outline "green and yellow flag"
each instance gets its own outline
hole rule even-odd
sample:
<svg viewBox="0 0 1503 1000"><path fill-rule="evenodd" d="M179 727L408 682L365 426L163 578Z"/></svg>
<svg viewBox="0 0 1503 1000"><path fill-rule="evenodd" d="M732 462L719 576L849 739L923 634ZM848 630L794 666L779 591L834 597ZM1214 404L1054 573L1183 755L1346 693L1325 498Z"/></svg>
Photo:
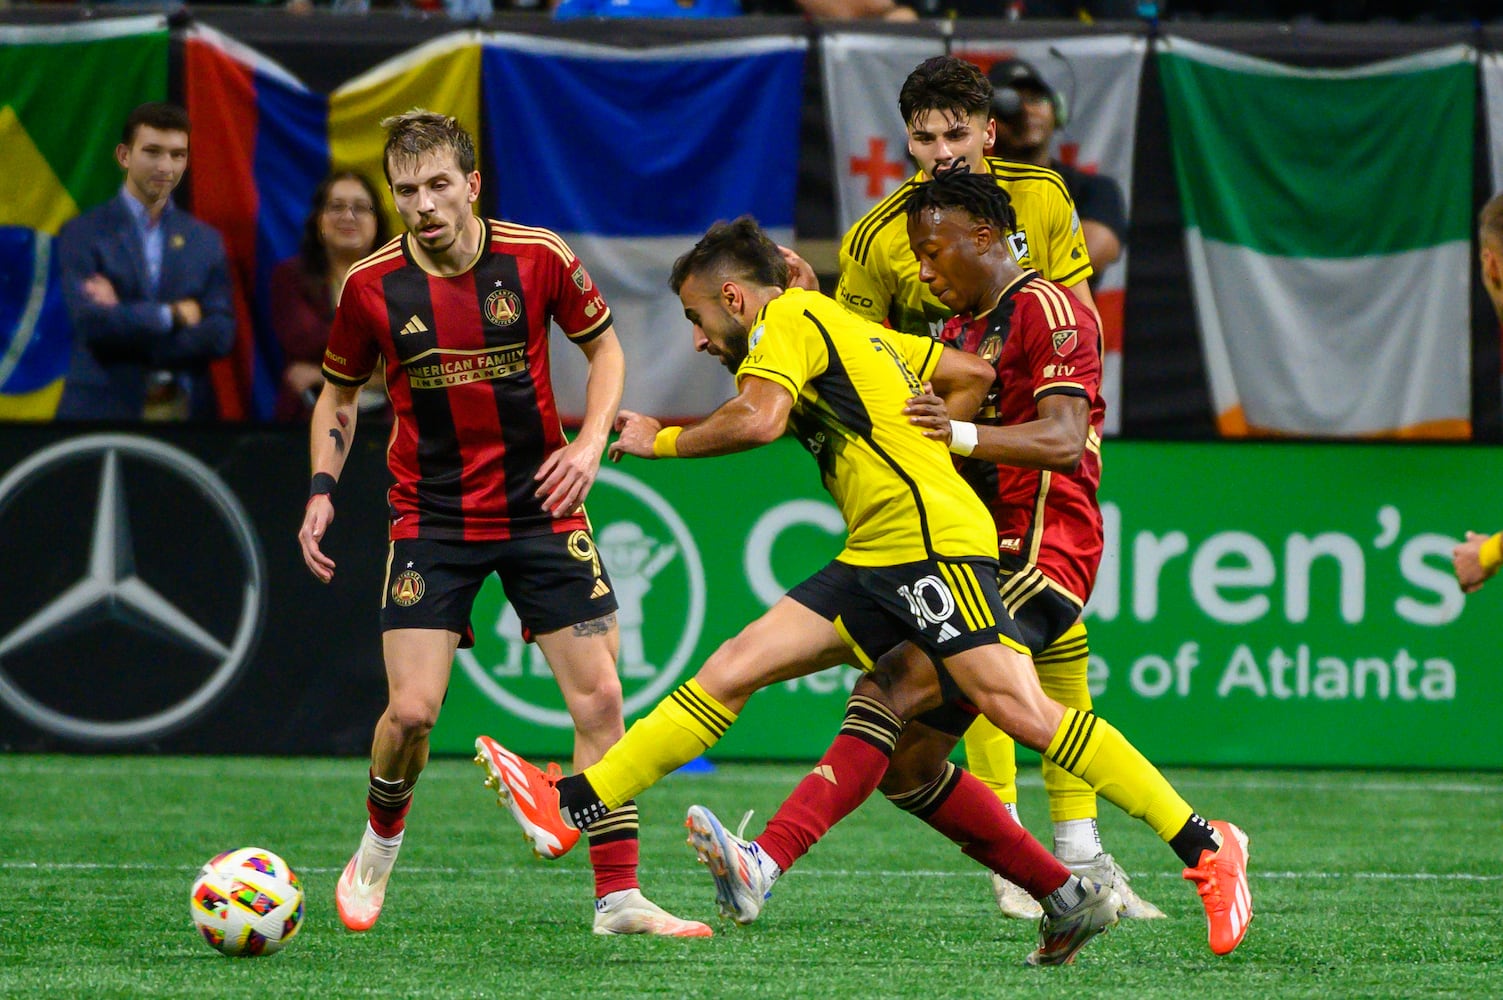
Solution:
<svg viewBox="0 0 1503 1000"><path fill-rule="evenodd" d="M52 239L68 219L114 195L122 180L113 155L125 117L135 105L166 98L169 36L163 16L110 19L92 24L38 27L0 27L0 420L51 419L61 393L72 335L61 293Z"/></svg>

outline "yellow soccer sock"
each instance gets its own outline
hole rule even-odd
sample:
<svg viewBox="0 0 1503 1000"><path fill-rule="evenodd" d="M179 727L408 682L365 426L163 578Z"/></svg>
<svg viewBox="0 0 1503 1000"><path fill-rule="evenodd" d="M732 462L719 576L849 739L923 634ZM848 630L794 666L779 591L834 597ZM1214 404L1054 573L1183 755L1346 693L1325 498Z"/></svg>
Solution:
<svg viewBox="0 0 1503 1000"><path fill-rule="evenodd" d="M1017 800L1016 777L1016 750L1014 741L983 716L978 716L963 736L968 770L992 790L1004 804L1015 804Z"/></svg>
<svg viewBox="0 0 1503 1000"><path fill-rule="evenodd" d="M1100 795L1134 817L1144 819L1167 844L1184 828L1193 811L1154 766L1110 724L1091 713L1066 707L1063 719L1046 752L1046 756L1087 783Z"/></svg>
<svg viewBox="0 0 1503 1000"><path fill-rule="evenodd" d="M582 773L607 809L616 809L717 742L738 716L706 693L692 678L674 691L643 718L637 721L600 761Z"/></svg>
<svg viewBox="0 0 1503 1000"><path fill-rule="evenodd" d="M1086 628L1082 622L1076 622L1034 660L1042 690L1057 703L1082 711L1091 711L1092 703L1087 678L1089 650ZM1087 784L1046 757L1042 761L1043 780L1048 797L1051 820L1055 823L1097 818L1096 794Z"/></svg>

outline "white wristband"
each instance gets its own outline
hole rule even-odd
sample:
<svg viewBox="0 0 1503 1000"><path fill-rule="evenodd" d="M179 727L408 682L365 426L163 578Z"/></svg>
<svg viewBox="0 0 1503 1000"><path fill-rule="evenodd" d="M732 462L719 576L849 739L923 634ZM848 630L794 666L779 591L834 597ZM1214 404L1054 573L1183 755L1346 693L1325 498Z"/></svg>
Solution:
<svg viewBox="0 0 1503 1000"><path fill-rule="evenodd" d="M953 420L950 423L952 438L949 447L949 451L962 456L969 456L977 446L978 438L977 426L973 423Z"/></svg>

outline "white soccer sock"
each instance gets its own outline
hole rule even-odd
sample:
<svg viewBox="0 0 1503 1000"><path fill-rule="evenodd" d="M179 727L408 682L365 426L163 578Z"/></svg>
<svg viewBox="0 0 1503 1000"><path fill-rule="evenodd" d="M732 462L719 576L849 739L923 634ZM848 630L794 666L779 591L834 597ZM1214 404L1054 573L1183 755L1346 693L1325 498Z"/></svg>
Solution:
<svg viewBox="0 0 1503 1000"><path fill-rule="evenodd" d="M1103 851L1096 818L1087 818L1054 822L1053 827L1053 854L1064 863L1082 863L1092 860Z"/></svg>

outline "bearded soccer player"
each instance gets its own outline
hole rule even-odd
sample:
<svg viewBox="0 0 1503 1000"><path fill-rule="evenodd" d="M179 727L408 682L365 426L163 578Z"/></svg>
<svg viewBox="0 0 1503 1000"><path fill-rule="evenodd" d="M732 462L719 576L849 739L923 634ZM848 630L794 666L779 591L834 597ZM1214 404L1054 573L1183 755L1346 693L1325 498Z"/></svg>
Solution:
<svg viewBox="0 0 1503 1000"><path fill-rule="evenodd" d="M900 413L922 381L950 369L984 390L994 375L989 364L922 338L900 335L852 316L821 295L785 287L787 267L777 249L748 219L715 227L674 267L673 282L695 331L696 347L720 358L737 373L739 394L704 421L686 428L664 428L652 419L623 411L612 452L646 457L708 457L767 444L789 428L816 458L849 529L843 553L717 651L698 674L641 720L598 764L566 779L544 772L504 750L503 799L543 856L560 857L596 818L717 742L755 689L852 658L865 665L906 639L924 649L918 671L903 670L888 687L864 677L852 694L840 735L817 769L810 812L842 817L876 790L906 718L941 705L945 693L958 693L1017 739L1051 757L1127 811L1160 829L1174 826L1174 840L1217 852L1222 840L1111 725L1048 700L997 588L995 533L985 506L954 469L945 450ZM1024 873L1038 897L1051 891L1032 964L1064 964L1084 942L1116 921L1122 900L1114 890L1072 876L1056 862L1032 857ZM758 851L753 858L725 858L743 877L773 879L744 870L767 859ZM1021 831L988 793L981 797L1001 825ZM1031 838L1013 837L1007 849L1022 852ZM980 400L957 390L947 402ZM1221 859L1240 858L1240 844Z"/></svg>
<svg viewBox="0 0 1503 1000"><path fill-rule="evenodd" d="M493 571L553 671L575 725L575 765L593 764L624 731L616 657L619 644L615 600L583 510L622 391L625 361L605 302L573 252L552 231L481 218L473 212L480 188L473 138L449 116L417 110L385 120L385 174L407 231L352 268L343 287L323 365L326 383L311 420L312 485L299 540L310 572L329 583L336 565L320 548L334 517L332 494L355 433L359 391L382 359L396 420L389 447L391 536L381 614L389 702L375 729L369 775L367 829L335 888L339 916L350 930L367 931L380 915L418 777L428 760L430 733L442 705L456 648L474 644L469 617L477 590ZM709 936L708 926L669 915L643 896L637 880L637 807L624 799L591 830L596 933ZM549 321L556 322L590 362L583 427L572 443L563 434L549 376Z"/></svg>
<svg viewBox="0 0 1503 1000"><path fill-rule="evenodd" d="M1000 543L1000 590L1006 609L1036 657L1042 689L1053 698L1048 652L1086 641L1079 614L1094 582L1102 548L1101 518L1095 496L1100 472L1099 338L1094 320L1058 286L1015 264L1003 241L1013 224L1006 194L982 176L952 175L915 187L906 207L907 225L925 281L958 314L947 323L940 341L986 358L996 367L997 383L980 410L984 425L951 421L942 400L927 394L908 401L909 420L965 458L962 471L991 509ZM791 795L756 839L748 842L728 833L711 811L697 804L688 811L691 843L714 875L721 912L744 924L757 918L770 885L846 813L832 813L826 775L817 769ZM880 788L896 805L925 819L983 863L993 854L994 834L973 810L955 808L966 794L965 776L946 759L974 716L974 707L954 701L907 724ZM1239 943L1252 912L1245 876L1246 837L1228 822L1209 823L1222 848L1210 847L1199 819L1183 805L1149 820L1187 865L1183 876L1196 884L1208 916L1211 947L1223 955ZM1097 842L1069 870L1123 892L1127 883ZM878 677L924 670L925 655L911 646L882 658ZM891 662L905 656L916 661L910 669ZM1060 767L1049 755L1045 768Z"/></svg>

